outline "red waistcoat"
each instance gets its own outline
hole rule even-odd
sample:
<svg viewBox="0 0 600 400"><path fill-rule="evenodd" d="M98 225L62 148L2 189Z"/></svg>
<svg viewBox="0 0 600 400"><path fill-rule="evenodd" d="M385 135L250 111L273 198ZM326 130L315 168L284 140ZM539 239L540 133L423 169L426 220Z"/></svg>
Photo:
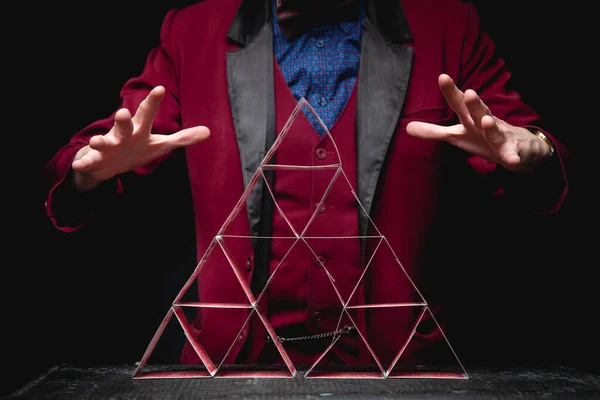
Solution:
<svg viewBox="0 0 600 400"><path fill-rule="evenodd" d="M356 164L355 135L356 87L346 106L330 131L331 137L319 136L303 113L299 114L274 154L275 164L309 166L324 166L342 163L343 175L337 168L321 169L275 170L275 186L268 188L276 202L272 225L270 273L273 277L269 282L265 294L260 300L258 309L266 315L277 333L286 327L303 326L299 332L318 333L335 331L342 308L336 289L347 299L360 277L364 266L361 259L356 191ZM267 340L267 333L259 319L255 317L248 323L235 346L227 357L227 362L256 363ZM276 62L274 68L277 133L281 132L297 104ZM199 361L192 347L187 342L182 355L182 363L195 363ZM243 211L226 233L239 234L243 232ZM318 354L301 355L293 349L288 349L293 360L308 363ZM198 329L196 333L204 347L211 347L211 338ZM253 335L248 352L235 361L250 333ZM211 301L215 299L203 299L202 283L211 280L199 275L199 301ZM199 328L203 313L220 312L213 309L201 309L193 325ZM229 326L241 327L247 314L237 313L240 321ZM219 351L209 350L219 362L226 348ZM335 290L327 273L335 277ZM357 299L363 292L360 288L352 298ZM305 240L296 241L295 234L304 236ZM254 260L252 256L247 264L254 266ZM239 219L240 227L233 227ZM327 195L316 213L316 208ZM309 228L303 232L310 220ZM240 290L232 290L239 294Z"/></svg>

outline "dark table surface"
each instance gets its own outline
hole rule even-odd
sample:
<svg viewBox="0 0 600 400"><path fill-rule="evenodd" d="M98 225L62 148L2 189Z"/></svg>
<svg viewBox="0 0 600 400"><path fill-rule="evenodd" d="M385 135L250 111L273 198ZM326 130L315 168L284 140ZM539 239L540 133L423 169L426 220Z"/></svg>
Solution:
<svg viewBox="0 0 600 400"><path fill-rule="evenodd" d="M424 379L304 379L301 372L296 378L262 379L233 378L159 379L131 379L135 366L113 366L83 367L68 365L57 365L28 383L7 398L14 399L169 399L373 399L528 399L600 399L600 374L559 366L546 366L538 368L467 368L469 376L464 380Z"/></svg>

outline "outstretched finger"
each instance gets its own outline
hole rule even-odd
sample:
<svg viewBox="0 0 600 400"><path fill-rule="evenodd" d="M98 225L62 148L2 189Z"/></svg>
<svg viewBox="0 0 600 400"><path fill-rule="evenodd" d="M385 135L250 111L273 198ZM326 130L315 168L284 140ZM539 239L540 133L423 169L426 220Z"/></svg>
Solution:
<svg viewBox="0 0 600 400"><path fill-rule="evenodd" d="M480 122L483 132L484 136L488 142L497 149L498 149L503 145L506 140L504 133L500 128L493 117L489 115L484 115Z"/></svg>
<svg viewBox="0 0 600 400"><path fill-rule="evenodd" d="M446 74L441 74L438 79L438 84L448 104L457 115L463 124L472 122L471 120L469 111L465 103L463 93L455 84L451 77Z"/></svg>
<svg viewBox="0 0 600 400"><path fill-rule="evenodd" d="M97 152L89 151L78 159L73 161L71 165L72 169L77 172L86 172L93 168L100 161L101 155Z"/></svg>
<svg viewBox="0 0 600 400"><path fill-rule="evenodd" d="M103 151L111 147L111 143L110 142L105 136L101 135L98 135L91 137L89 141L89 147L95 150L99 151Z"/></svg>
<svg viewBox="0 0 600 400"><path fill-rule="evenodd" d="M508 146L510 145L506 144L501 146L498 153L503 163L509 166L518 166L521 162L521 158L519 154L518 149L513 146Z"/></svg>
<svg viewBox="0 0 600 400"><path fill-rule="evenodd" d="M80 158L82 159L75 160L73 161L71 166L74 171L77 172L85 172L90 169L93 164L91 160L84 158Z"/></svg>
<svg viewBox="0 0 600 400"><path fill-rule="evenodd" d="M140 130L150 132L151 130L152 124L158 112L160 104L165 94L165 90L163 86L158 86L151 90L147 97L139 105L133 118L133 122L138 126Z"/></svg>
<svg viewBox="0 0 600 400"><path fill-rule="evenodd" d="M130 136L133 132L134 127L130 111L124 108L117 111L115 115L114 130L113 130L117 139L122 139Z"/></svg>
<svg viewBox="0 0 600 400"><path fill-rule="evenodd" d="M487 105L483 102L479 96L474 90L469 89L465 91L464 97L465 103L472 119L475 125L480 129L482 129L481 122L484 116L491 116L492 114Z"/></svg>

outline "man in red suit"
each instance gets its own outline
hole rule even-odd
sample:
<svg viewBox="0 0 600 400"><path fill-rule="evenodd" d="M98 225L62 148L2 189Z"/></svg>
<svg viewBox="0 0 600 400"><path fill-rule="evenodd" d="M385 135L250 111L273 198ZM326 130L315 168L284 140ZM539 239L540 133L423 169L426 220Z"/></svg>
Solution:
<svg viewBox="0 0 600 400"><path fill-rule="evenodd" d="M458 203L469 202L473 185L533 212L550 213L559 210L567 194L567 149L543 127L541 119L510 86L510 75L488 36L481 29L474 7L452 0L365 0L361 6L359 68L342 109L328 126L350 182L367 214L360 212L342 197L322 211L321 224L314 226L310 236L368 236L371 221L386 238L417 288L423 289L434 316L445 327L442 297L430 288L434 266L443 264L446 256L434 247L439 244L440 226ZM81 229L108 197L127 195L129 180L146 176L177 148L185 147L194 207L199 260L235 205L296 104L287 70L274 51L278 32L284 32L284 21L297 13L320 14L315 2L293 8L293 2L282 2L281 8L271 0L207 0L166 14L161 30L161 43L149 55L142 73L126 82L121 91L122 104L114 114L82 129L47 164L44 171L48 187L47 214L57 228L67 232ZM374 251L352 242L345 247L321 244L315 250L319 263L305 254L285 255L286 249L274 241L244 242L232 249L235 259L245 260L244 278L257 293L264 288L269 275L284 258L289 272L267 289L270 323L281 336L312 336L335 331L340 304L334 292L325 290L329 281L323 263L333 270L347 264L340 287L352 286L361 276L361 261ZM227 356L227 362L262 362L272 356L264 351L268 338L258 320L244 325L246 314L227 319L218 309L201 309L191 325L194 337L217 359ZM284 237L285 226L262 184L253 188L241 215L234 222L230 231L241 236ZM277 159L313 165L327 164L336 153L328 136L320 135L304 116L293 127L298 143L292 141L279 149ZM399 333L406 335L413 327L414 315L408 312L391 315L383 311L362 323L376 354L395 356ZM359 287L362 302L389 303L399 289L389 264L375 261ZM276 194L289 200L290 209L298 210L298 220L312 214L319 200L294 188L319 185L317 178L279 179L276 171L270 184ZM217 297L238 285L231 276L197 280L199 300ZM413 346L405 356L416 360L443 340L438 330L416 332ZM310 363L323 348L292 344L287 350L295 363ZM354 2L332 1L323 6L333 15ZM183 363L197 363L198 355L187 345L181 355ZM331 361L353 362L355 354L341 352L331 355ZM308 27L318 34L320 18L308 18ZM333 98L318 98L317 104L324 107ZM315 151L298 153L299 147Z"/></svg>

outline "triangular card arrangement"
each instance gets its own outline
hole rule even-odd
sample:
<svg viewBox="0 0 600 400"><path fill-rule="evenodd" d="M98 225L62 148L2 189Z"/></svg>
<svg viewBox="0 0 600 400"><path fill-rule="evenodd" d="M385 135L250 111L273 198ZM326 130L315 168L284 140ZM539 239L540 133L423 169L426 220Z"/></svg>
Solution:
<svg viewBox="0 0 600 400"><path fill-rule="evenodd" d="M319 290L340 307L330 311L335 322L327 333L321 334L315 357L305 367L303 378L360 378L364 379L419 378L467 379L468 375L442 330L429 306L387 241L367 214L344 171L333 137L308 102L301 99L259 166L236 205L215 236L196 268L175 299L146 350L133 375L136 379L169 378L187 378L296 377L299 373L289 354L289 338L280 338L268 315L282 305L269 302L269 293L293 296L298 277L290 261L301 257L311 259L326 283ZM277 237L249 236L247 216L243 211L256 184L261 186L263 196L271 196L275 212L280 215ZM313 165L311 161L312 148L308 148L292 125L301 112L314 114L326 133L324 139L330 143L326 164ZM249 286L253 261L248 255L248 249L260 247L261 240L284 251L272 262L265 287L256 295ZM154 364L152 359L167 329L179 331L181 344L194 359L183 360L178 366ZM329 207L350 207L367 222L366 235L360 235L358 227L349 228L343 224L330 224L321 215ZM298 204L288 200L294 193L277 194L267 178L273 172L279 182L293 182L285 186L298 193L310 193L314 203L301 205L310 212L297 212ZM243 342L244 335L258 346L250 346L244 351L260 351L260 361L256 366L236 363L233 350ZM214 313L236 322L223 327L194 326L194 315L207 316ZM349 249L365 256L355 265L350 265L345 256ZM291 156L277 157L278 151L284 141L295 149ZM205 346L202 341L212 336L227 346ZM432 337L437 344L433 349L423 344ZM327 251L324 257L321 247Z"/></svg>

